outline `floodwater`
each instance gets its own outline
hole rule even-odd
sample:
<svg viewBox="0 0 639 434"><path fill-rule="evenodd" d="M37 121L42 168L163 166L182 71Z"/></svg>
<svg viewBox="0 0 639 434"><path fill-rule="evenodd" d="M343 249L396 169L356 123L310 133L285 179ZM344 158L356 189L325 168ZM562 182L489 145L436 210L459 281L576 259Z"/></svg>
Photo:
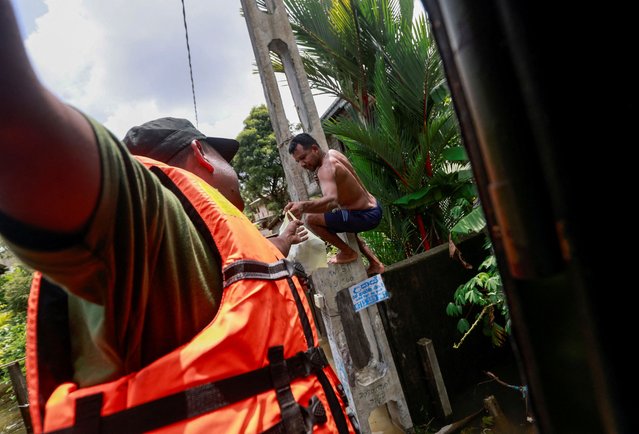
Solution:
<svg viewBox="0 0 639 434"><path fill-rule="evenodd" d="M13 391L10 385L6 385L0 384L0 434L26 434L26 430L24 426L20 412L18 408L17 403L13 397Z"/></svg>

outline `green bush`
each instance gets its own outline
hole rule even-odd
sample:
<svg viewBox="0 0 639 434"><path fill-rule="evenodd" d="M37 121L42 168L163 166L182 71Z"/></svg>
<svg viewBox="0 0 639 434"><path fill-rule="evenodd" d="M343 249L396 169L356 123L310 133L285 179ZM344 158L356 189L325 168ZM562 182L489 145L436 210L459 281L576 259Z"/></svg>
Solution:
<svg viewBox="0 0 639 434"><path fill-rule="evenodd" d="M400 244L389 239L386 234L380 231L369 231L360 233L359 235L371 249L383 264L390 265L405 259L405 255Z"/></svg>
<svg viewBox="0 0 639 434"><path fill-rule="evenodd" d="M0 365L24 358L25 354L26 332L26 315L28 298L32 275L29 270L21 266L15 266L0 276ZM0 372L0 382L9 383L8 372L3 368ZM20 363L23 368L25 363Z"/></svg>
<svg viewBox="0 0 639 434"><path fill-rule="evenodd" d="M484 335L490 338L493 345L497 347L502 346L510 332L510 317L495 256L491 252L479 267L479 272L472 278L458 287L453 296L453 301L449 303L445 312L450 316L456 317L461 316L457 325L457 330L463 335L460 341L453 347L458 348L471 331L481 324ZM491 250L491 246L489 242L486 249ZM472 326L467 317L473 321ZM464 316L464 308L466 308L466 312Z"/></svg>

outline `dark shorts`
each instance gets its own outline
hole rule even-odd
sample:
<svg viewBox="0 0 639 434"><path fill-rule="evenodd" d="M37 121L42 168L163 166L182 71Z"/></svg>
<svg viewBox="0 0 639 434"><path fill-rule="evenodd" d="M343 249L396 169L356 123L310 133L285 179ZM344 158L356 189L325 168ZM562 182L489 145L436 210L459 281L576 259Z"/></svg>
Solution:
<svg viewBox="0 0 639 434"><path fill-rule="evenodd" d="M325 220L327 229L331 232L336 233L346 232L355 233L363 232L373 229L379 225L382 217L382 210L378 202L376 207L364 210L353 210L337 209L330 212L324 213Z"/></svg>

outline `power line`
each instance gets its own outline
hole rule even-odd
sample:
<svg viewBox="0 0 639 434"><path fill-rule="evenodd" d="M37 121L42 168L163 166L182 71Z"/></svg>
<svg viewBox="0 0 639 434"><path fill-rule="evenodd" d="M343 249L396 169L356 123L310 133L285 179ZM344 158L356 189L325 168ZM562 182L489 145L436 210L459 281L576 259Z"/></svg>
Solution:
<svg viewBox="0 0 639 434"><path fill-rule="evenodd" d="M191 84L195 116L196 123L196 127L200 128L199 127L198 115L197 108L195 90L193 75L190 48L188 32L185 9L184 0L181 0L182 6L183 17L185 32L187 49L189 68Z"/></svg>

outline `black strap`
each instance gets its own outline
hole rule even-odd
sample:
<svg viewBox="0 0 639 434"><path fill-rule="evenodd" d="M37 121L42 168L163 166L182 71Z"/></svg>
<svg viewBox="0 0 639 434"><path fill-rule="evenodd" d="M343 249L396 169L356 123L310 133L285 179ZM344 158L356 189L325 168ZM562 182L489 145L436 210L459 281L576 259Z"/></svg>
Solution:
<svg viewBox="0 0 639 434"><path fill-rule="evenodd" d="M305 422L306 429L306 433L312 433L314 425L322 425L327 422L327 417L325 409L321 401L314 395L309 402L309 406L305 407L299 406ZM272 427L261 433L264 434L290 434L290 431L286 430L285 424L281 421Z"/></svg>
<svg viewBox="0 0 639 434"><path fill-rule="evenodd" d="M329 380L324 371L317 372L318 379L324 391L332 414L340 434L346 434L349 432L346 417L335 392ZM355 425L352 427L357 431Z"/></svg>
<svg viewBox="0 0 639 434"><path fill-rule="evenodd" d="M270 366L271 376L276 393L276 397L280 408L281 417L283 426L286 432L292 434L302 434L308 431L300 407L294 397L290 387L291 382L283 352L283 346L269 347L268 356Z"/></svg>
<svg viewBox="0 0 639 434"><path fill-rule="evenodd" d="M100 416L102 394L98 394L78 399L76 403L76 424L71 427L49 432L49 434L96 434L100 433L127 434L139 433L157 429L170 424L204 414L275 388L272 378L272 370L270 365L253 371L226 379L198 386L106 416ZM313 374L323 373L322 368L329 364L321 348L317 347L305 352L301 352L285 361L286 374L291 381ZM86 407L87 402L94 405ZM96 403L100 399L100 406ZM93 410L96 405L97 412Z"/></svg>
<svg viewBox="0 0 639 434"><path fill-rule="evenodd" d="M323 371L318 371L317 374L318 379L326 395L330 410L336 423L339 434L347 434L349 431L346 416L338 399L334 389L327 376ZM311 325L309 318L306 314L302 301L292 279L289 276L288 281L290 289L295 301L304 333L309 348L314 347L314 342ZM294 263L294 272L299 278L302 284L308 289L310 282L301 265L302 264ZM352 423L353 428L358 432L357 427ZM344 399L345 408L348 405L346 400ZM341 389L339 393L344 393Z"/></svg>
<svg viewBox="0 0 639 434"><path fill-rule="evenodd" d="M79 398L76 403L76 415L75 426L82 432L88 433L92 432L96 433L100 432L100 424L101 420L100 416L103 399L103 393L99 393L97 394L91 395Z"/></svg>
<svg viewBox="0 0 639 434"><path fill-rule="evenodd" d="M302 327L305 337L308 348L312 348L315 344L313 334L313 330L308 316L305 311L303 303L292 279L289 278L287 279L291 293L295 301L299 316Z"/></svg>

